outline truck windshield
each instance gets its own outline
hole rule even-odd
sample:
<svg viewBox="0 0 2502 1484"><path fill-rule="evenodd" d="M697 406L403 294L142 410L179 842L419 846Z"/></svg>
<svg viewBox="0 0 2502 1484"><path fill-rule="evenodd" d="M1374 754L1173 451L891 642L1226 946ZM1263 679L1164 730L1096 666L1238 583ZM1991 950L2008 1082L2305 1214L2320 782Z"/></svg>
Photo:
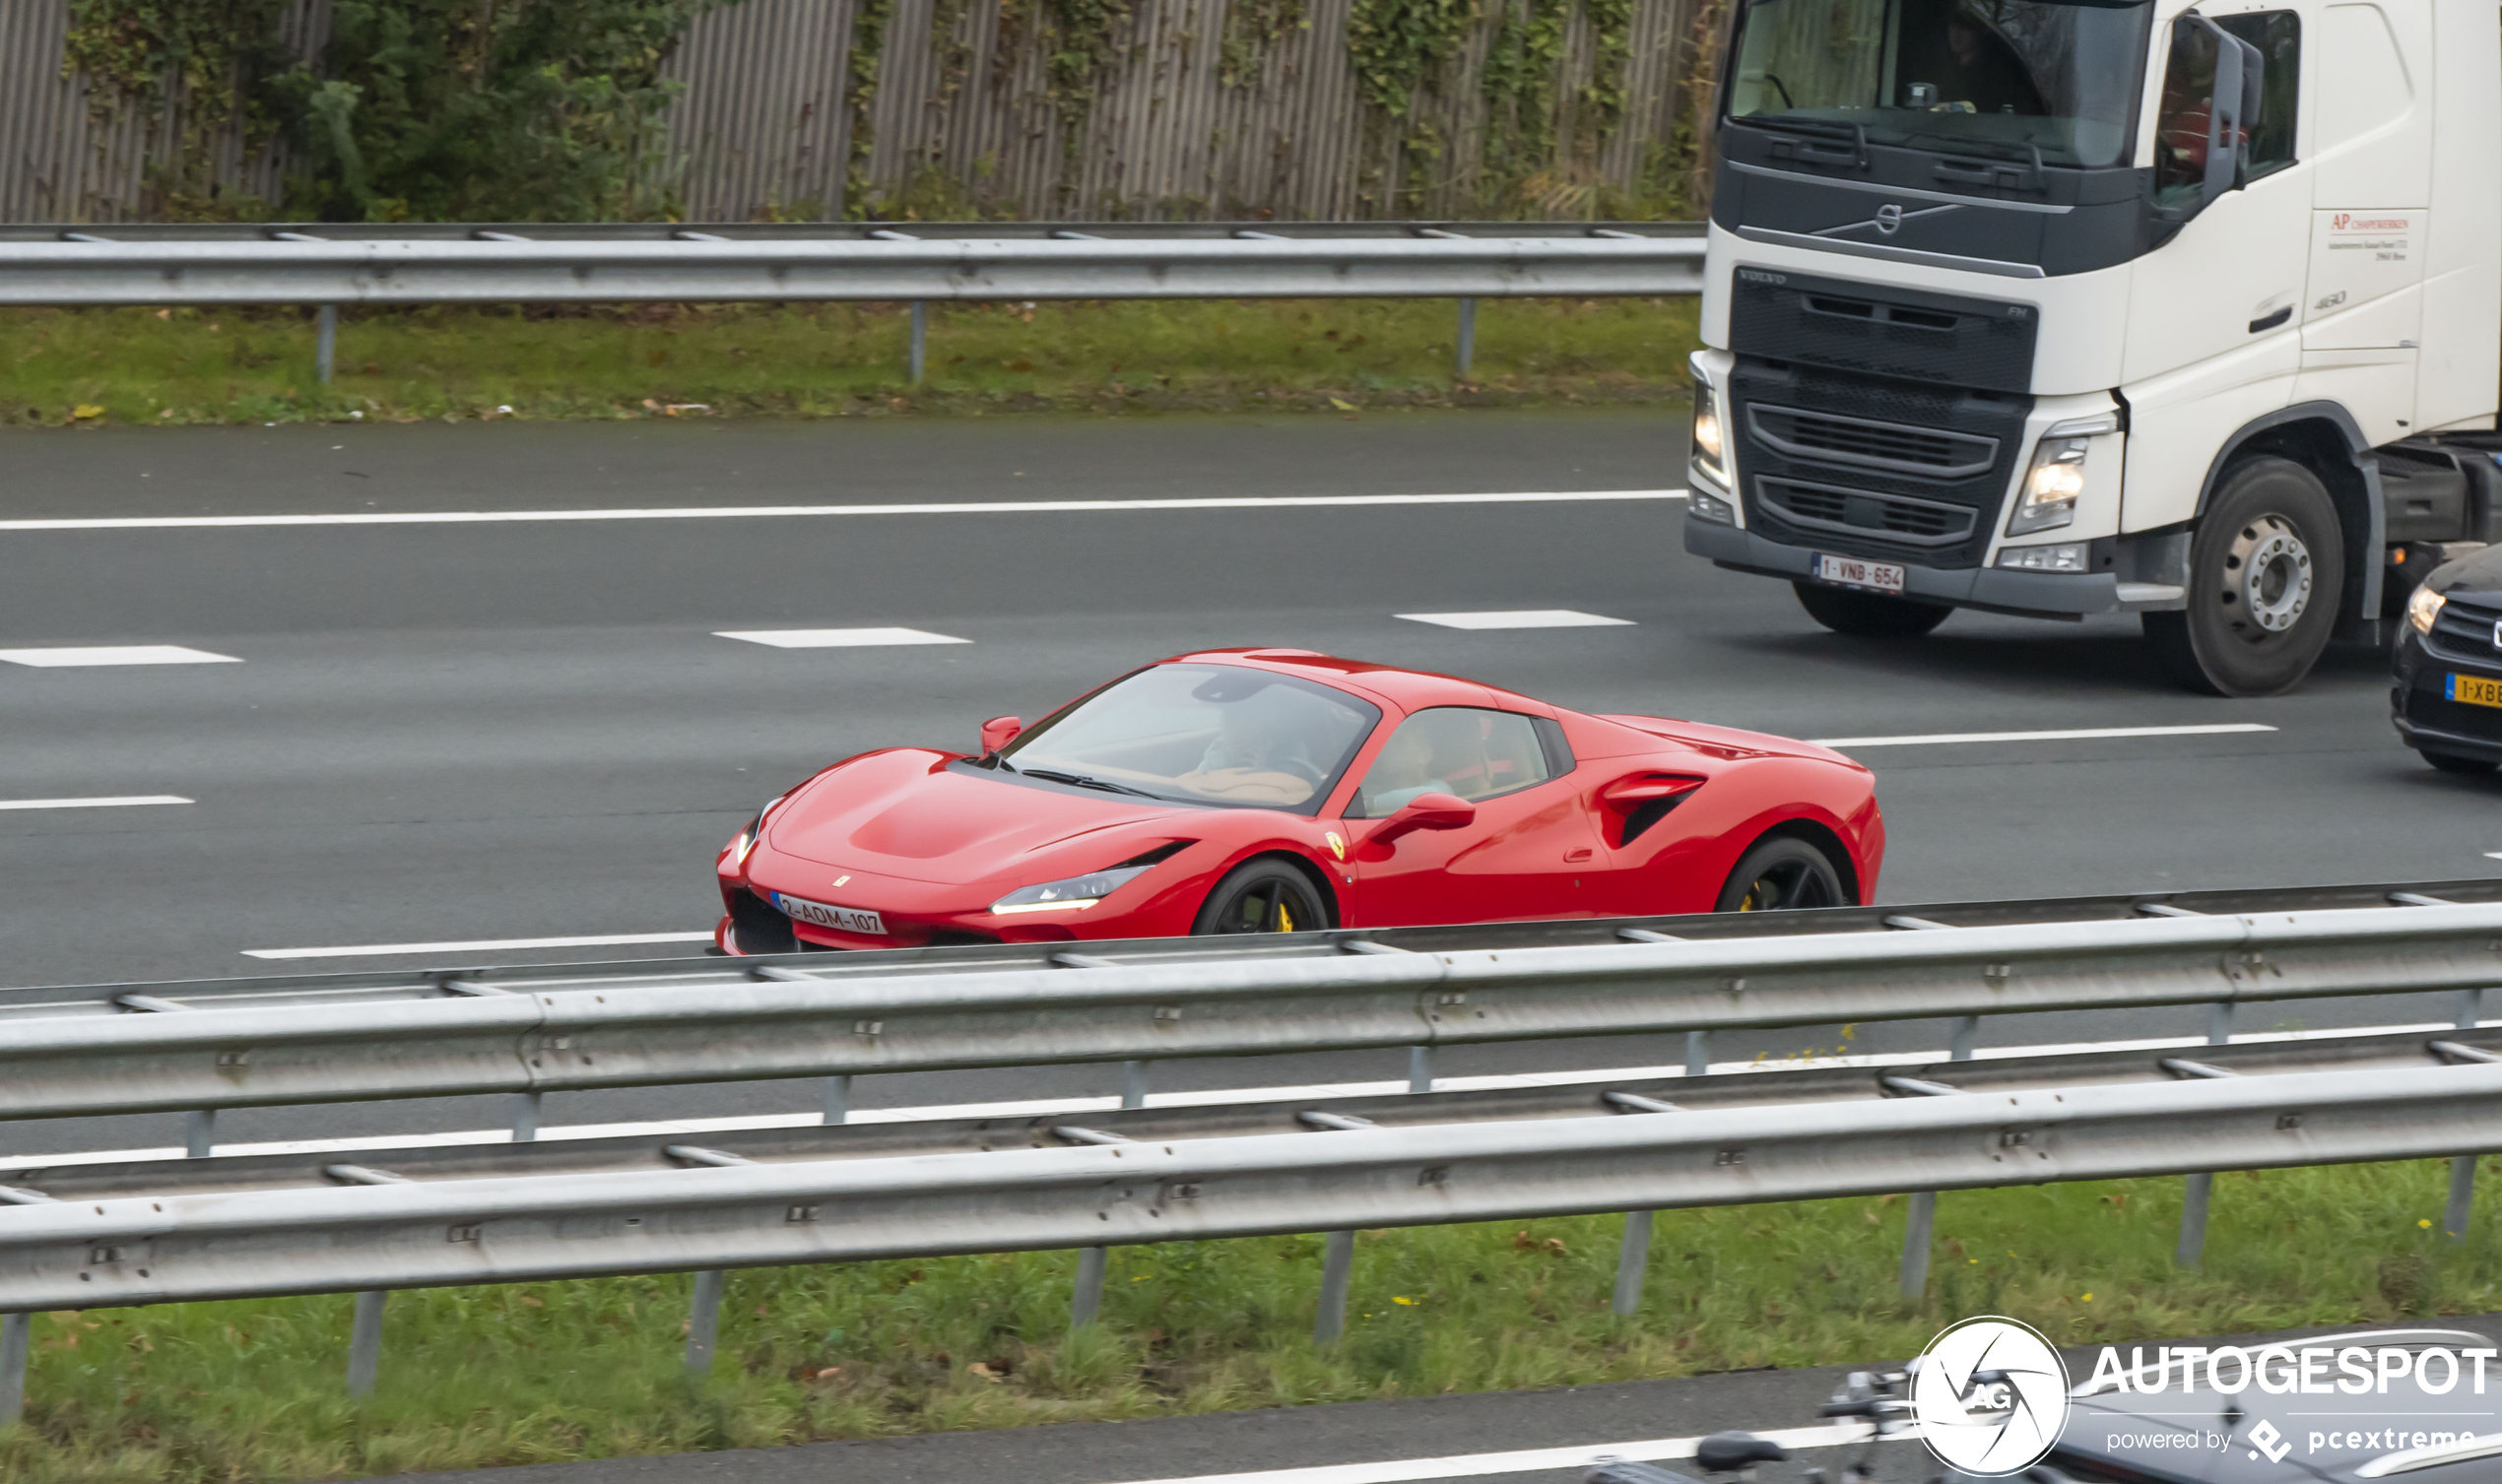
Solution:
<svg viewBox="0 0 2502 1484"><path fill-rule="evenodd" d="M1740 122L1818 132L1862 129L1869 142L2025 159L2037 148L2044 163L2100 168L2126 162L2153 9L2148 0L2117 5L2012 0L1753 0L1745 12L1729 95L1729 117Z"/></svg>

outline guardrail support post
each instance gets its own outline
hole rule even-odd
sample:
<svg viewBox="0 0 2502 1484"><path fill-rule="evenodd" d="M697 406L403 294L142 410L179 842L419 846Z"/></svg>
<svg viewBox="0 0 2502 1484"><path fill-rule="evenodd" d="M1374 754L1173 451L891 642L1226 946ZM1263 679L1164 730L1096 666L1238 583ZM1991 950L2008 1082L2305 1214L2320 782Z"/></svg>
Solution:
<svg viewBox="0 0 2502 1484"><path fill-rule="evenodd" d="M1129 1060L1122 1063L1123 1082L1121 1107L1125 1109L1143 1108L1147 1097L1149 1062L1141 1060Z"/></svg>
<svg viewBox="0 0 2502 1484"><path fill-rule="evenodd" d="M377 1382L382 1323L388 1293L382 1289L356 1293L347 1373L347 1387L351 1397L362 1397L370 1393Z"/></svg>
<svg viewBox="0 0 2502 1484"><path fill-rule="evenodd" d="M2469 1154L2452 1157L2449 1194L2443 1218L2443 1230L2447 1240L2454 1244L2464 1243L2471 1211L2474 1179L2478 1155Z"/></svg>
<svg viewBox="0 0 2502 1484"><path fill-rule="evenodd" d="M2459 1002L2454 1023L2457 1029L2468 1030L2476 1028L2481 1018L2484 990L2480 988L2470 988L2459 992Z"/></svg>
<svg viewBox="0 0 2502 1484"><path fill-rule="evenodd" d="M1932 1254L1937 1192L1919 1192L1908 1196L1905 1243L1900 1265L1899 1290L1903 1298L1917 1300L1924 1296ZM1949 1057L1956 1062L1972 1060L1979 1023L1978 1016L1963 1016L1952 1020L1949 1036Z"/></svg>
<svg viewBox="0 0 2502 1484"><path fill-rule="evenodd" d="M544 1093L533 1091L515 1095L512 1138L514 1142L535 1142L539 1130Z"/></svg>
<svg viewBox="0 0 2502 1484"><path fill-rule="evenodd" d="M1434 1083L1433 1049L1430 1045L1411 1046L1409 1061L1409 1093L1431 1092Z"/></svg>
<svg viewBox="0 0 2502 1484"><path fill-rule="evenodd" d="M318 383L328 385L333 377L334 358L338 312L336 304L323 304L318 309L316 366Z"/></svg>
<svg viewBox="0 0 2502 1484"><path fill-rule="evenodd" d="M823 1123L828 1126L846 1124L850 1107L851 1075L828 1076L823 1079Z"/></svg>
<svg viewBox="0 0 2502 1484"><path fill-rule="evenodd" d="M1071 1326L1073 1330L1096 1323L1105 1280L1108 1254L1106 1248L1098 1246L1081 1249L1071 1303Z"/></svg>
<svg viewBox="0 0 2502 1484"><path fill-rule="evenodd" d="M30 1348L32 1315L25 1313L0 1314L0 1427L10 1426L22 1419L25 1394L25 1381Z"/></svg>
<svg viewBox="0 0 2502 1484"><path fill-rule="evenodd" d="M1343 1334L1353 1253L1354 1231L1343 1230L1326 1234L1323 1271L1319 1293L1314 1330L1314 1343L1324 1345L1333 1344Z"/></svg>
<svg viewBox="0 0 2502 1484"><path fill-rule="evenodd" d="M1710 1032L1706 1030L1697 1030L1686 1033L1684 1074L1690 1076L1707 1075L1710 1060Z"/></svg>
<svg viewBox="0 0 2502 1484"><path fill-rule="evenodd" d="M1458 299L1457 343L1456 350L1456 374L1463 377L1470 374L1473 364L1476 318L1476 301L1474 297L1465 296Z"/></svg>
<svg viewBox="0 0 2502 1484"><path fill-rule="evenodd" d="M1650 1209L1625 1212L1612 1311L1620 1317L1633 1315L1638 1308L1646 1273L1654 1214Z"/></svg>
<svg viewBox="0 0 2502 1484"><path fill-rule="evenodd" d="M2185 1177L2184 1205L2176 1254L2176 1264L2184 1269L2196 1271L2201 1265L2213 1179L2212 1173L2197 1173Z"/></svg>
<svg viewBox="0 0 2502 1484"><path fill-rule="evenodd" d="M209 1158L213 1148L217 1109L191 1111L185 1115L185 1146L186 1158Z"/></svg>
<svg viewBox="0 0 2502 1484"><path fill-rule="evenodd" d="M2184 1204L2176 1251L2176 1264L2186 1270L2197 1271L2202 1263L2213 1180L2212 1172L2185 1176ZM2219 1000L2208 1005L2207 1045L2226 1045L2230 1041L2235 1006L2232 1000Z"/></svg>
<svg viewBox="0 0 2502 1484"><path fill-rule="evenodd" d="M686 1371L692 1376L702 1376L711 1369L717 1340L724 1286L724 1274L720 1269L695 1272L685 1360Z"/></svg>
<svg viewBox="0 0 2502 1484"><path fill-rule="evenodd" d="M926 359L926 338L927 308L926 301L917 299L910 302L910 336L908 381L911 386L920 386L924 379Z"/></svg>

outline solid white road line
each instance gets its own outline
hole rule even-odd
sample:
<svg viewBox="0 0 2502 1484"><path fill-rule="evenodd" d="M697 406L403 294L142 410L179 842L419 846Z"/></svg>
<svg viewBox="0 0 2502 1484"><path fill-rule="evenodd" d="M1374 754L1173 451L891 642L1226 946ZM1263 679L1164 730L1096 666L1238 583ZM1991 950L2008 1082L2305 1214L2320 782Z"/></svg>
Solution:
<svg viewBox="0 0 2502 1484"><path fill-rule="evenodd" d="M2215 724L2122 728L2109 728L1826 739L1811 740L1815 744L1835 748L1856 748L1900 745L1949 744L2215 735L2276 732L2276 727L2251 723Z"/></svg>
<svg viewBox="0 0 2502 1484"><path fill-rule="evenodd" d="M155 795L49 799L0 800L0 810L25 810L134 807L192 804L196 801L178 796Z"/></svg>
<svg viewBox="0 0 2502 1484"><path fill-rule="evenodd" d="M1399 613L1393 615L1402 619L1466 630L1530 629L1599 626L1633 626L1633 621L1573 611L1543 610L1539 611L1498 611L1429 613Z"/></svg>
<svg viewBox="0 0 2502 1484"><path fill-rule="evenodd" d="M1034 1119L1117 1110L1118 1095L853 1110L848 1121L855 1124ZM510 1142L509 1129L493 1129L222 1144L217 1151L233 1156L341 1154L401 1147L468 1147ZM541 1128L540 1141L620 1137L680 1136L821 1126L820 1114L804 1113L627 1122ZM1399 1095L1410 1088L1405 1080L1198 1090L1149 1094L1145 1106L1157 1109ZM1438 1092L1622 1084L1685 1076L1681 1065L1437 1078ZM1706 1068L1712 1074L1789 1070L1811 1067L1873 1068L1927 1065L1950 1060L1946 1049L1896 1053L1824 1055L1811 1052L1774 1060L1717 1063ZM1972 1055L1975 1062L2085 1052L2128 1053L2191 1049L2210 1045L2202 1035L2100 1042L1981 1048ZM182 1148L161 1147L0 1157L0 1170L129 1162L185 1156ZM2455 1028L2446 1022L2325 1030L2235 1034L2231 1045L2333 1040L2346 1037L2435 1033Z"/></svg>
<svg viewBox="0 0 2502 1484"><path fill-rule="evenodd" d="M772 518L779 517L1171 511L1426 505L1512 504L1682 500L1687 491L1679 489L1372 495L1198 497L1194 498L991 501L982 502L634 508L580 510L384 512L228 516L109 517L0 520L0 532L12 532L533 523Z"/></svg>
<svg viewBox="0 0 2502 1484"><path fill-rule="evenodd" d="M237 658L170 644L107 646L0 649L0 662L38 668L241 663Z"/></svg>
<svg viewBox="0 0 2502 1484"><path fill-rule="evenodd" d="M577 936L493 940L448 941L242 950L244 955L266 960L284 960L423 953L498 951L502 950L659 943L712 942L714 934L708 932Z"/></svg>
<svg viewBox="0 0 2502 1484"><path fill-rule="evenodd" d="M1702 1439L1698 1436L1447 1456L1225 1473L1143 1481L1138 1484L1403 1484L1419 1481L1585 1468L1610 1459L1643 1462L1693 1457ZM1757 1435L1792 1451L1849 1446L1865 1439L1869 1429L1860 1423L1757 1431ZM1916 1427L1888 1435L1883 1441L1902 1441L1918 1436Z"/></svg>
<svg viewBox="0 0 2502 1484"><path fill-rule="evenodd" d="M786 649L952 644L964 644L970 640L905 627L839 628L735 631L716 631L713 636Z"/></svg>

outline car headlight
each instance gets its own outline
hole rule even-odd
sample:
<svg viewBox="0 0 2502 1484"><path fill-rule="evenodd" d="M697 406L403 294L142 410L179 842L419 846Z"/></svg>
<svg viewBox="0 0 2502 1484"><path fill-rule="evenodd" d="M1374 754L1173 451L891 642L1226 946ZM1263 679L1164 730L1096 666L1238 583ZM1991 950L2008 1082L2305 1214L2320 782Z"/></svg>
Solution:
<svg viewBox="0 0 2502 1484"><path fill-rule="evenodd" d="M2418 587L2407 600L2405 613L2407 620L2418 633L2429 635L2440 613L2446 605L2446 596L2424 587Z"/></svg>
<svg viewBox="0 0 2502 1484"><path fill-rule="evenodd" d="M788 795L776 797L759 809L755 818L734 837L725 851L734 866L743 867L759 842L766 817Z"/></svg>
<svg viewBox="0 0 2502 1484"><path fill-rule="evenodd" d="M1728 482L1724 432L1716 393L1709 382L1698 376L1694 378L1691 446L1693 462L1725 485Z"/></svg>
<svg viewBox="0 0 2502 1484"><path fill-rule="evenodd" d="M1001 915L1057 910L1082 910L1090 907L1152 867L1141 865L1119 867L1084 875L1021 887L1003 896L988 909L992 914Z"/></svg>
<svg viewBox="0 0 2502 1484"><path fill-rule="evenodd" d="M2084 468L2091 439L2084 437L2044 438L2035 451L2008 529L2011 537L2070 525L2074 518L2075 504L2084 487Z"/></svg>

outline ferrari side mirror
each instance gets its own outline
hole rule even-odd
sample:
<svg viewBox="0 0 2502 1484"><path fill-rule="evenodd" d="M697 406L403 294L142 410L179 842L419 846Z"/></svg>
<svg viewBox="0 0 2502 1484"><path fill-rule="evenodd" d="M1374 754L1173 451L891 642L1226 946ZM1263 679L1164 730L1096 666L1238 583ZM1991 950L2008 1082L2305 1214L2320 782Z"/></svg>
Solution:
<svg viewBox="0 0 2502 1484"><path fill-rule="evenodd" d="M1017 739L1024 728L1021 720L1014 716L1003 716L990 719L980 725L980 755L987 756L996 753Z"/></svg>
<svg viewBox="0 0 2502 1484"><path fill-rule="evenodd" d="M1384 819L1368 838L1370 842L1385 844L1416 830L1447 830L1461 828L1474 822L1475 807L1453 795L1429 793L1417 797Z"/></svg>

